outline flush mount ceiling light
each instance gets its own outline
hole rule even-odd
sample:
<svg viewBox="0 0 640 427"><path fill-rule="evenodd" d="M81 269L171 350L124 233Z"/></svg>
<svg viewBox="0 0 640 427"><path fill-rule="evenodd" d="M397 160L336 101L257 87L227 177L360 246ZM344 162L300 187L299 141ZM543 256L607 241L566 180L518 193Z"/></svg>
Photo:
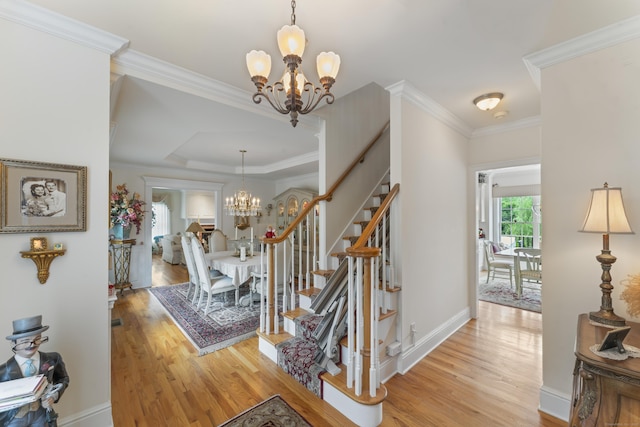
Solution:
<svg viewBox="0 0 640 427"><path fill-rule="evenodd" d="M487 111L491 110L496 107L503 97L504 95L498 92L493 93L489 93L485 94L479 96L473 100L473 104L477 106L481 110Z"/></svg>
<svg viewBox="0 0 640 427"><path fill-rule="evenodd" d="M338 72L340 64L340 56L332 52L321 52L317 57L317 70L322 87L316 87L307 80L299 67L301 63L306 41L304 31L295 24L295 0L291 0L291 25L285 25L277 32L277 39L279 48L287 68L281 80L276 82L272 85L267 85L271 66L271 57L263 51L253 50L246 55L247 68L258 91L253 94L253 101L257 104L264 98L270 103L272 107L282 114L289 114L291 124L295 127L298 122L298 114L306 114L312 111L324 97L329 105L334 102L334 96L330 91Z"/></svg>

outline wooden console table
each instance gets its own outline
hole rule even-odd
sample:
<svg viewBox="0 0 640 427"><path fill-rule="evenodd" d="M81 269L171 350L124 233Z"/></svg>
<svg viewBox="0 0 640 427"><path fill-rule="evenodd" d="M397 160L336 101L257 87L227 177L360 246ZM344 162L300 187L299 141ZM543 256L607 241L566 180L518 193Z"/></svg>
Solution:
<svg viewBox="0 0 640 427"><path fill-rule="evenodd" d="M576 360L570 420L570 427L587 426L625 426L640 425L640 358L628 358L622 361L599 357L590 350L591 346L601 343L609 328L595 326L590 323L587 314L579 315L575 354ZM640 348L640 323L626 322L631 329L623 344Z"/></svg>
<svg viewBox="0 0 640 427"><path fill-rule="evenodd" d="M114 239L110 239L110 249L112 253L114 273L114 287L117 291L119 288L121 296L125 288L126 289L132 287L129 277L132 246L136 244L136 239L126 239L122 240Z"/></svg>

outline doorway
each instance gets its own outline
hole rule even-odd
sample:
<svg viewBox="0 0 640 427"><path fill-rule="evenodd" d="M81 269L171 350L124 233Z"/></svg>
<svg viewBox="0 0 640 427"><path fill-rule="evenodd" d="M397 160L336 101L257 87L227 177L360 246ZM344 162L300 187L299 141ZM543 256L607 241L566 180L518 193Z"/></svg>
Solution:
<svg viewBox="0 0 640 427"><path fill-rule="evenodd" d="M477 231L474 283L475 308L480 300L537 312L542 311L541 290L541 281L535 282L517 281L520 276L518 266L526 267L516 255L519 249L524 248L540 251L542 235L541 185L540 164L532 164L479 170L475 172L476 198L475 227ZM536 261L542 261L541 252Z"/></svg>
<svg viewBox="0 0 640 427"><path fill-rule="evenodd" d="M215 218L223 219L222 213L223 209L222 202L223 198L222 193L223 184L214 182L189 180L166 178L142 176L145 183L145 200L153 200L153 189L183 190L186 191L204 191L212 193L216 201L215 214ZM141 258L142 269L141 267L142 283L152 286L152 250L143 251ZM152 241L152 221L143 221L144 240L148 242ZM222 223L216 225L217 228L222 227Z"/></svg>

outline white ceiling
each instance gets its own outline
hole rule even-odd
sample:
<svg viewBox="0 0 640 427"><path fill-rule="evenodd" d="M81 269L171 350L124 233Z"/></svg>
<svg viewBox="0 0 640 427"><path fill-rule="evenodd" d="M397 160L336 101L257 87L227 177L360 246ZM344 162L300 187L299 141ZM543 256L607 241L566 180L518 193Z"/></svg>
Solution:
<svg viewBox="0 0 640 427"><path fill-rule="evenodd" d="M275 113L266 102L256 106L251 99L254 88L245 66L245 54L252 49L264 50L272 55L272 81L283 72L275 35L280 26L290 23L290 0L32 0L35 4L129 40L128 49L187 70L233 93L234 102L221 102L156 84L139 77L124 76L114 85L112 119L114 125L110 157L112 162L165 166L234 174L240 173L240 149L247 149L245 173L274 179L317 171L317 121L307 116L294 130L286 117ZM384 88L404 80L455 116L471 131L533 119L540 114L539 92L523 61L524 56L640 13L640 3L636 0L386 0L298 0L295 21L305 32L308 43L302 62L306 77L316 83L314 58L322 50L333 50L341 56L342 64L332 92L339 98L374 81ZM505 93L504 99L492 113L478 110L471 102L477 95L497 91ZM508 111L506 118L494 119L493 112Z"/></svg>

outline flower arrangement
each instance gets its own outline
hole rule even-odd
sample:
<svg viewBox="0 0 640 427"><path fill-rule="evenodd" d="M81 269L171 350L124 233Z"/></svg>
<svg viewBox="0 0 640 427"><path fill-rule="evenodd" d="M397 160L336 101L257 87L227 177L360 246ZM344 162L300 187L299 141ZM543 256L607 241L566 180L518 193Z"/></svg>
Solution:
<svg viewBox="0 0 640 427"><path fill-rule="evenodd" d="M140 233L141 225L145 212L142 208L146 203L140 199L140 194L134 192L131 198L128 197L130 193L125 184L116 186L116 191L111 193L110 202L110 217L111 225L120 224L125 228L133 224L136 226L136 234Z"/></svg>
<svg viewBox="0 0 640 427"><path fill-rule="evenodd" d="M640 274L636 275L628 275L627 279L620 282L627 286L621 294L621 299L627 303L627 312L631 315L635 317L640 315Z"/></svg>

